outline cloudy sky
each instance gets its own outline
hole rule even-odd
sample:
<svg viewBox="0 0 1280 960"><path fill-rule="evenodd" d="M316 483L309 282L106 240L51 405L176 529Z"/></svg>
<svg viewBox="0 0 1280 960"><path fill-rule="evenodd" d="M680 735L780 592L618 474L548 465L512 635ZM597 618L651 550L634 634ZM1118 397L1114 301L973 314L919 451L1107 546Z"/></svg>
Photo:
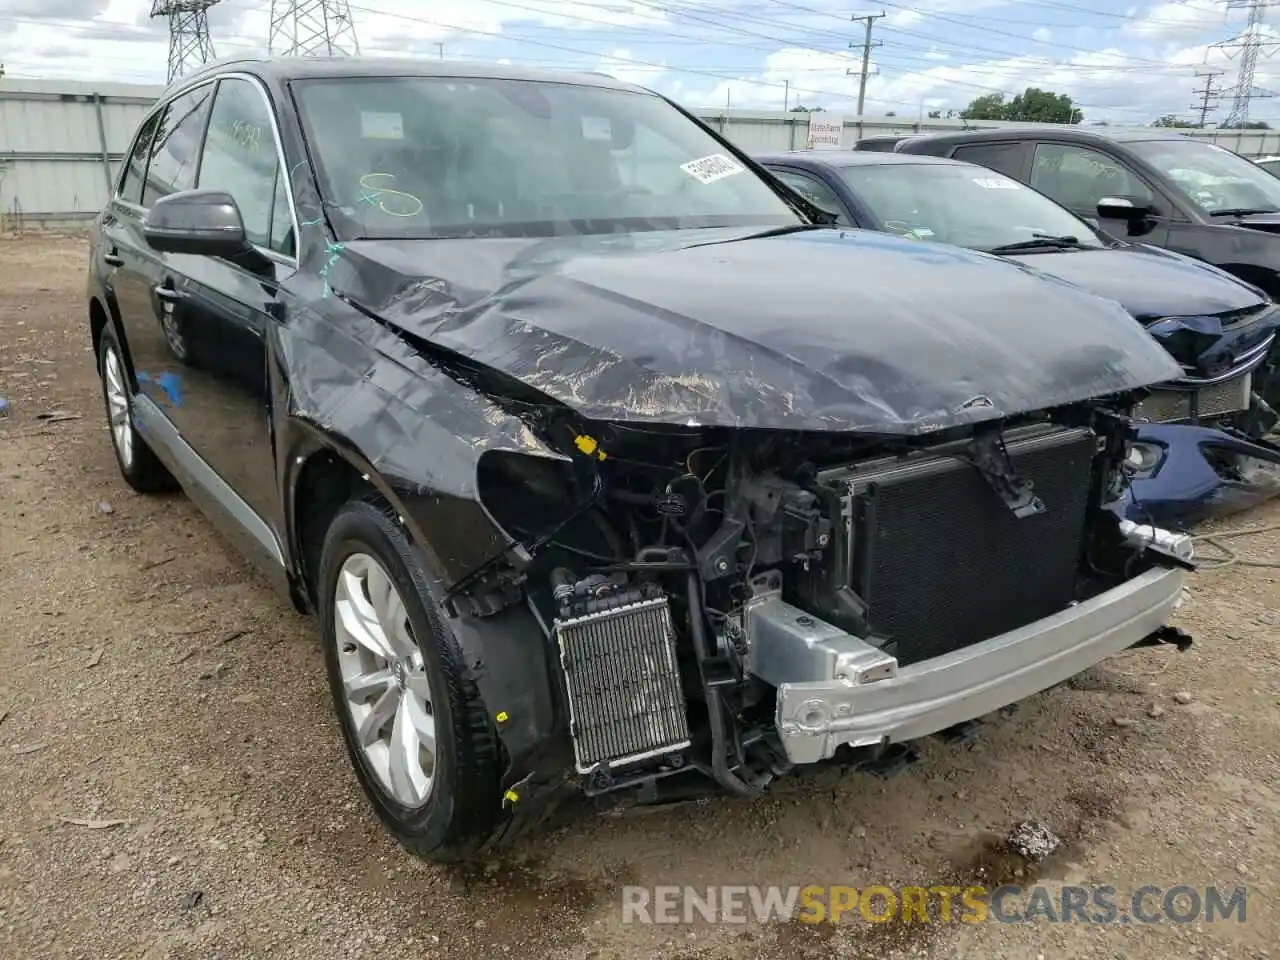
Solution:
<svg viewBox="0 0 1280 960"><path fill-rule="evenodd" d="M1197 69L1225 69L1222 85L1234 84L1239 51L1213 46L1240 33L1245 15L1222 0L1168 0L1127 4L1113 0L910 0L870 3L860 0L350 0L352 15L363 53L509 61L520 64L599 70L658 89L693 107L722 106L777 109L798 102L852 114L856 100L858 61L863 28L850 16L885 12L875 24L874 74L868 85L866 113L911 116L934 109L962 108L974 97L997 91L1013 94L1030 84L1072 95L1088 120L1141 123L1167 113L1191 116ZM153 0L0 0L0 57L10 77L101 79L135 82L164 82L168 24L149 18ZM266 49L271 0L220 0L209 13L214 45L219 56ZM1280 57L1260 59L1257 85L1280 92ZM1253 102L1253 119L1280 119L1279 97ZM1280 8L1262 32L1280 41Z"/></svg>

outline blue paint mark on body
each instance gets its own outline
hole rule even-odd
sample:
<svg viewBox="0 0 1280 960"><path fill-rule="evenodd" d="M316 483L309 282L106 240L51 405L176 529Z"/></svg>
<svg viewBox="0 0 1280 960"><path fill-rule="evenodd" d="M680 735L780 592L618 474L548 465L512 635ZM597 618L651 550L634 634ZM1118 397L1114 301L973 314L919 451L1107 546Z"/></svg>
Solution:
<svg viewBox="0 0 1280 960"><path fill-rule="evenodd" d="M175 407L181 406L183 402L183 390L181 377L177 374L166 371L154 376L146 371L137 371L136 378L140 384L147 382L154 383L164 394L169 404Z"/></svg>

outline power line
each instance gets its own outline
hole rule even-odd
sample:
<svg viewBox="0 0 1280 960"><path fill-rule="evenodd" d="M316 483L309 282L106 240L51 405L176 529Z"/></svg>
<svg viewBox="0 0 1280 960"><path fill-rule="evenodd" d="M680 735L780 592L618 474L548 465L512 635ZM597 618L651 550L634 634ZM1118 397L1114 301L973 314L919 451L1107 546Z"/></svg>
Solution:
<svg viewBox="0 0 1280 960"><path fill-rule="evenodd" d="M1214 87L1216 77L1223 75L1225 71L1212 69L1196 72L1196 78L1204 78L1204 86L1200 88L1195 88L1193 92L1201 98L1199 104L1192 104L1192 110L1199 110L1199 127L1204 129L1209 114L1219 105L1222 94L1220 89Z"/></svg>
<svg viewBox="0 0 1280 960"><path fill-rule="evenodd" d="M169 46L166 78L169 83L184 74L189 67L200 65L216 58L208 27L207 10L219 0L153 0L150 18L164 17L168 19L169 33Z"/></svg>
<svg viewBox="0 0 1280 960"><path fill-rule="evenodd" d="M857 103L857 112L860 117L863 113L866 89L870 69L870 54L873 46L881 46L880 40L873 42L872 37L873 24L875 20L884 18L886 14L882 11L878 14L855 15L850 18L853 23L863 23L865 28L865 34L862 46L862 52L859 85ZM849 47L853 48L855 44L851 43ZM847 74L852 71L845 70Z"/></svg>

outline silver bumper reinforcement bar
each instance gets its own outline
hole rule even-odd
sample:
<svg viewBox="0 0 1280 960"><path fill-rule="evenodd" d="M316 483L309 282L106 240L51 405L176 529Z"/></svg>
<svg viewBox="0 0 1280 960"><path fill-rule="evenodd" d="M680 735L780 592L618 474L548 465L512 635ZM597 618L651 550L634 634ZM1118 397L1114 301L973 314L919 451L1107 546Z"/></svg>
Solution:
<svg viewBox="0 0 1280 960"><path fill-rule="evenodd" d="M979 717L1061 683L1101 661L1140 642L1164 626L1181 599L1185 575L1182 569L1160 569L1148 571L1121 585L1036 622L941 656L906 666L872 646L782 601L778 594L760 596L746 607L746 624L754 672L777 687L776 725L789 761L800 765L830 758L841 745L864 747L912 740Z"/></svg>

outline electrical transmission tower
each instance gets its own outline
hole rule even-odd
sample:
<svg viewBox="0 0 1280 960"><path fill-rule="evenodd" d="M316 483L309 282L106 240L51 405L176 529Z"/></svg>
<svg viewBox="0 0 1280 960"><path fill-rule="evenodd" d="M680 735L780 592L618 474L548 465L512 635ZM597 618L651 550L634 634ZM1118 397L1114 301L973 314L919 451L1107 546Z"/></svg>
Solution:
<svg viewBox="0 0 1280 960"><path fill-rule="evenodd" d="M1204 128L1210 113L1217 109L1222 96L1222 91L1215 86L1215 79L1224 74L1224 70L1208 69L1201 71L1197 71L1195 77L1204 79L1204 86L1193 90L1196 95L1200 97L1200 102L1191 104L1191 109L1199 112L1199 118L1198 127Z"/></svg>
<svg viewBox="0 0 1280 960"><path fill-rule="evenodd" d="M1264 19L1269 0L1224 0L1228 11L1235 9L1248 9L1248 20L1244 29L1234 38L1213 46L1228 52L1228 57L1238 51L1240 55L1239 73L1236 85L1228 91L1232 96L1231 107L1221 127L1240 127L1248 122L1250 103L1253 99L1274 96L1270 92L1256 88L1254 82L1257 60L1260 52L1267 51L1266 55L1271 56L1280 41L1266 40L1263 33Z"/></svg>
<svg viewBox="0 0 1280 960"><path fill-rule="evenodd" d="M872 30L874 21L882 18L886 15L883 11L878 14L856 15L851 17L852 22L865 24L865 37L861 44L862 52L858 98L857 103L857 114L862 117L864 105L866 87L870 71L870 53L872 48L881 45L880 41L872 42ZM856 48L859 44L849 42L850 49ZM847 70L846 74L853 74L853 70Z"/></svg>
<svg viewBox="0 0 1280 960"><path fill-rule="evenodd" d="M164 17L168 18L170 38L168 57L167 78L170 82L184 74L187 69L214 59L215 55L208 27L207 11L220 0L153 0L150 17Z"/></svg>
<svg viewBox="0 0 1280 960"><path fill-rule="evenodd" d="M359 54L359 46L348 0L272 0L270 18L269 52L297 56L347 56Z"/></svg>

